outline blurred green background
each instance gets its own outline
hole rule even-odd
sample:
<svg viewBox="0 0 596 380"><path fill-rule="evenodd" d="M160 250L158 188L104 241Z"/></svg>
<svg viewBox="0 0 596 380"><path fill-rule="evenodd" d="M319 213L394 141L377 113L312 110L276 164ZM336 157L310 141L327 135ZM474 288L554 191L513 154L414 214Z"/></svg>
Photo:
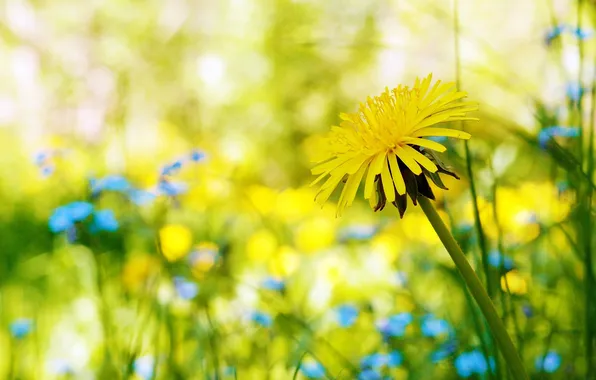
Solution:
<svg viewBox="0 0 596 380"><path fill-rule="evenodd" d="M451 141L445 159L463 179L444 179L450 191L439 191L437 206L483 281L534 379L596 379L596 302L593 270L594 110L595 48L593 30L596 3L587 0L461 1L401 0L262 0L72 1L2 0L0 12L0 379L505 379L509 377L483 319L422 211L412 206L402 221L393 207L375 214L360 199L338 220L333 201L321 209L314 205L310 169L321 153L321 136L339 122L338 112L355 112L360 101L400 84L408 85L431 72L437 80L454 81L480 104L479 120L463 126L473 135L467 155L463 142Z"/></svg>

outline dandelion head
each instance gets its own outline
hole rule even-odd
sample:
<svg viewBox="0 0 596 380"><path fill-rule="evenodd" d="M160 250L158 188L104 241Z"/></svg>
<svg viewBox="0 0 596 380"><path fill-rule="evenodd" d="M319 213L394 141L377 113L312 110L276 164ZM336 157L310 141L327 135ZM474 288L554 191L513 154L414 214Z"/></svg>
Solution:
<svg viewBox="0 0 596 380"><path fill-rule="evenodd" d="M413 87L399 86L391 90L387 89L380 95L361 103L358 112L339 115L342 120L339 126L333 126L326 138L329 151L312 171L317 177L311 186L325 179L316 196L317 203L323 205L340 184L345 181L338 203L337 214L341 215L342 211L353 203L360 183L364 181L364 198L368 200L373 211L382 210L387 202L392 203L404 217L408 194L415 205L419 194L434 200L428 177L439 187L446 189L437 173L459 177L444 166L435 152L445 152L446 146L428 137L453 137L461 139L470 139L469 133L452 129L436 127L437 124L460 120L478 120L467 116L468 112L477 110L477 103L460 101L468 95L455 89L455 83L442 83L438 81L431 86L432 74L422 80L417 79Z"/></svg>
<svg viewBox="0 0 596 380"><path fill-rule="evenodd" d="M188 254L192 244L192 232L186 226L178 224L170 224L161 228L159 232L159 238L161 250L166 259L171 262L180 259Z"/></svg>

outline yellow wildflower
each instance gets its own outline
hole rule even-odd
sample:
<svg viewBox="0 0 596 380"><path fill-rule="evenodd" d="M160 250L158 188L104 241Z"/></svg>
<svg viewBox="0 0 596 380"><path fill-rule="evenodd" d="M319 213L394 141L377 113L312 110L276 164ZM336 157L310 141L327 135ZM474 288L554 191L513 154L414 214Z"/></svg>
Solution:
<svg viewBox="0 0 596 380"><path fill-rule="evenodd" d="M433 151L445 152L446 146L423 137L440 136L470 139L469 133L450 129L434 127L435 124L459 120L478 120L465 116L467 112L477 110L477 103L459 101L468 94L456 90L454 82L442 84L439 80L431 87L432 74L421 81L417 79L413 87L399 86L390 91L387 87L385 92L360 104L358 112L340 115L341 125L332 127L326 139L331 153L311 171L319 176L311 185L315 184L326 178L315 199L320 205L324 204L340 183L347 177L339 199L337 214L341 215L344 208L352 204L361 181L365 178L364 197L375 211L382 210L387 201L392 202L403 217L407 204L407 193L416 205L418 194L435 199L426 177L430 178L438 187L445 188L438 174L443 173L458 177L445 168Z"/></svg>
<svg viewBox="0 0 596 380"><path fill-rule="evenodd" d="M524 277L516 270L512 270L505 275L501 277L501 287L503 291L508 291L513 294L522 295L526 294L528 290L528 286L526 281Z"/></svg>
<svg viewBox="0 0 596 380"><path fill-rule="evenodd" d="M261 262L269 260L278 248L278 241L275 235L267 229L262 229L255 232L248 240L246 246L246 253L249 258L254 261Z"/></svg>
<svg viewBox="0 0 596 380"><path fill-rule="evenodd" d="M219 248L217 244L210 242L202 242L197 245L193 251L190 256L190 260L193 276L200 278L212 268L216 263L219 257Z"/></svg>
<svg viewBox="0 0 596 380"><path fill-rule="evenodd" d="M152 274L158 270L158 262L155 258L148 255L143 254L141 255L135 255L125 262L122 272L122 282L125 288L130 291L134 291L141 287Z"/></svg>
<svg viewBox="0 0 596 380"><path fill-rule="evenodd" d="M165 258L169 261L176 261L183 257L188 253L192 243L192 232L185 226L177 224L169 224L160 229L159 234L161 250Z"/></svg>

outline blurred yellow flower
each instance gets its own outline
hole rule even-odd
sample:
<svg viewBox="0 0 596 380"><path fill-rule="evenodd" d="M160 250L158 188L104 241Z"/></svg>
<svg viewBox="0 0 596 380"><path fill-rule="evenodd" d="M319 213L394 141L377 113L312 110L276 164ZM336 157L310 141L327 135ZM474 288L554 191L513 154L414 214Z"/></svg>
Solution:
<svg viewBox="0 0 596 380"><path fill-rule="evenodd" d="M512 270L505 275L501 277L501 287L503 291L507 292L507 284L510 293L518 295L522 295L527 293L528 288L527 283L524 277L516 270Z"/></svg>
<svg viewBox="0 0 596 380"><path fill-rule="evenodd" d="M415 310L416 306L413 299L411 294L407 293L398 293L394 295L395 309L398 312L412 312Z"/></svg>
<svg viewBox="0 0 596 380"><path fill-rule="evenodd" d="M268 187L255 185L248 188L247 192L249 201L251 202L251 206L255 208L260 213L264 215L269 214L275 208L277 195L276 191Z"/></svg>
<svg viewBox="0 0 596 380"><path fill-rule="evenodd" d="M336 235L336 229L335 222L329 218L321 217L317 217L312 219L307 220L300 224L295 234L295 240L296 246L301 252L311 253L322 250L329 247L334 243Z"/></svg>
<svg viewBox="0 0 596 380"><path fill-rule="evenodd" d="M399 256L400 251L402 246L402 241L391 233L382 233L377 235L372 239L371 244L371 250L378 253L382 254L389 262L394 262Z"/></svg>
<svg viewBox="0 0 596 380"><path fill-rule="evenodd" d="M130 291L135 291L144 284L146 280L150 277L150 275L156 271L158 267L158 262L155 258L145 254L140 255L135 255L128 259L124 265L122 272L122 283L125 288Z"/></svg>
<svg viewBox="0 0 596 380"><path fill-rule="evenodd" d="M520 186L515 188L507 187L499 187L496 194L497 200L497 210L498 220L504 239L510 243L525 243L536 239L540 233L540 224L561 222L569 213L571 206L571 200L559 199L557 189L552 183L545 182L543 183L524 183ZM499 231L496 227L492 203L479 197L478 204L483 227L489 237L496 238ZM466 215L469 220L473 220L473 210L471 201L467 206Z"/></svg>
<svg viewBox="0 0 596 380"><path fill-rule="evenodd" d="M425 216L421 213L413 213L408 218L404 219L400 225L405 236L409 239L415 241L419 241L441 243L434 229ZM449 217L442 211L438 211L443 221L449 226Z"/></svg>
<svg viewBox="0 0 596 380"><path fill-rule="evenodd" d="M246 247L247 256L254 261L265 261L271 258L276 251L278 246L278 242L276 236L270 231L266 229L261 229L254 233L248 240Z"/></svg>
<svg viewBox="0 0 596 380"><path fill-rule="evenodd" d="M165 226L160 229L159 234L161 250L165 258L170 262L178 260L186 255L189 251L192 244L192 233L186 226L178 224L171 224Z"/></svg>
<svg viewBox="0 0 596 380"><path fill-rule="evenodd" d="M308 215L313 211L314 207L312 200L315 194L313 190L308 188L297 188L299 189L288 188L280 193L277 197L271 200L276 202L274 211L276 215L286 222L294 222Z"/></svg>
<svg viewBox="0 0 596 380"><path fill-rule="evenodd" d="M444 187L436 172L455 175L444 168L432 151L445 152L446 146L423 137L442 136L469 139L469 133L433 126L440 123L458 120L478 120L467 116L467 112L477 110L477 103L459 101L468 94L455 90L455 83L442 84L438 80L431 88L432 74L421 81L417 79L413 87L400 86L361 103L358 113L340 114L342 121L339 127L333 126L326 140L332 152L312 170L312 174L320 176L311 184L313 185L328 177L316 195L316 202L323 205L342 181L347 178L339 199L337 214L341 215L344 208L352 204L361 181L365 178L364 196L375 211L382 209L387 201L393 203L402 217L406 207L408 193L416 205L418 194L435 199L426 177L428 176L437 186Z"/></svg>
<svg viewBox="0 0 596 380"><path fill-rule="evenodd" d="M202 242L195 246L192 252L190 257L191 269L194 276L200 278L212 268L215 264L218 258L219 254L219 248L217 244L210 242Z"/></svg>
<svg viewBox="0 0 596 380"><path fill-rule="evenodd" d="M273 259L269 263L269 270L274 276L281 277L286 277L295 272L298 268L300 264L300 257L296 251L289 246L284 245L280 247L278 251L275 255Z"/></svg>

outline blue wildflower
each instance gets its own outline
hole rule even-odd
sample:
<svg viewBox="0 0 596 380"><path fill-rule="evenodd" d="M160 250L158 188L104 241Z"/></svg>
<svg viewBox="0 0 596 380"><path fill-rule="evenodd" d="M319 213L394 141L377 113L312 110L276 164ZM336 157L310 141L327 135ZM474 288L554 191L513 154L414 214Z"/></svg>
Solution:
<svg viewBox="0 0 596 380"><path fill-rule="evenodd" d="M133 367L135 374L141 378L141 379L146 380L153 378L154 358L151 356L143 356L138 358L133 362Z"/></svg>
<svg viewBox="0 0 596 380"><path fill-rule="evenodd" d="M582 28L576 27L571 30L571 32L574 36L580 40L584 40L589 38L594 34L593 30Z"/></svg>
<svg viewBox="0 0 596 380"><path fill-rule="evenodd" d="M541 147L545 148L548 141L554 137L578 137L580 131L578 127L568 127L556 126L552 126L543 129L539 132L538 141Z"/></svg>
<svg viewBox="0 0 596 380"><path fill-rule="evenodd" d="M431 362L433 363L437 363L449 357L451 353L450 353L446 350L439 348L431 353L430 358Z"/></svg>
<svg viewBox="0 0 596 380"><path fill-rule="evenodd" d="M237 371L235 367L233 366L226 366L224 369L224 375L227 376L232 376L235 378L237 378Z"/></svg>
<svg viewBox="0 0 596 380"><path fill-rule="evenodd" d="M560 367L562 360L561 356L557 352L550 350L552 351L548 351L546 355L537 357L535 360L535 366L536 370L541 371L549 373L554 373Z"/></svg>
<svg viewBox="0 0 596 380"><path fill-rule="evenodd" d="M194 298L198 295L199 291L199 286L195 283L187 280L183 277L179 276L175 276L173 280L177 293L179 297L185 300L190 300Z"/></svg>
<svg viewBox="0 0 596 380"><path fill-rule="evenodd" d="M69 243L73 243L76 241L77 237L77 230L75 226L73 225L71 225L66 231L66 236L67 240Z"/></svg>
<svg viewBox="0 0 596 380"><path fill-rule="evenodd" d="M196 149L192 151L190 155L190 160L194 162L199 162L205 159L206 158L206 154L203 152L197 149Z"/></svg>
<svg viewBox="0 0 596 380"><path fill-rule="evenodd" d="M570 188L570 186L569 182L564 180L561 180L556 183L556 185L557 189L560 195L566 191Z"/></svg>
<svg viewBox="0 0 596 380"><path fill-rule="evenodd" d="M33 326L33 320L26 318L20 318L15 320L9 325L9 329L13 337L17 339L22 339L26 337L31 331Z"/></svg>
<svg viewBox="0 0 596 380"><path fill-rule="evenodd" d="M273 277L268 277L261 282L261 286L265 289L276 291L280 291L284 290L285 286L285 282L281 279Z"/></svg>
<svg viewBox="0 0 596 380"><path fill-rule="evenodd" d="M387 361L385 355L381 353L376 353L365 356L361 359L360 364L362 368L366 368L379 369L386 365Z"/></svg>
<svg viewBox="0 0 596 380"><path fill-rule="evenodd" d="M40 166L45 165L50 157L50 152L46 151L40 151L35 154L33 160L35 164L35 165Z"/></svg>
<svg viewBox="0 0 596 380"><path fill-rule="evenodd" d="M398 351L393 351L387 354L379 353L370 354L362 358L360 364L362 368L370 368L375 370L379 370L385 367L394 368L399 366L403 363L403 358L402 354Z"/></svg>
<svg viewBox="0 0 596 380"><path fill-rule="evenodd" d="M372 369L366 369L359 373L358 380L383 380L383 378L381 374L380 374L376 371Z"/></svg>
<svg viewBox="0 0 596 380"><path fill-rule="evenodd" d="M547 45L551 45L553 41L557 38L569 27L563 24L559 24L561 25L556 25L547 30L547 32L545 38L545 42Z"/></svg>
<svg viewBox="0 0 596 380"><path fill-rule="evenodd" d="M397 271L392 279L392 284L398 286L398 287L402 287L406 285L407 283L407 275L405 272L401 271Z"/></svg>
<svg viewBox="0 0 596 380"><path fill-rule="evenodd" d="M401 353L398 351L392 351L386 355L387 365L390 369L391 368L397 367L401 365L403 361L403 357Z"/></svg>
<svg viewBox="0 0 596 380"><path fill-rule="evenodd" d="M533 310L531 306L527 304L524 304L522 307L522 311L526 318L530 318L534 316L534 314Z"/></svg>
<svg viewBox="0 0 596 380"><path fill-rule="evenodd" d="M371 238L377 232L378 228L377 226L373 225L356 224L343 228L339 233L339 240L343 241L352 239L353 240L366 240Z"/></svg>
<svg viewBox="0 0 596 380"><path fill-rule="evenodd" d="M100 210L94 212L93 220L93 224L91 226L91 231L96 232L104 231L113 232L117 231L119 227L119 223L116 219L112 210Z"/></svg>
<svg viewBox="0 0 596 380"><path fill-rule="evenodd" d="M263 312L257 311L256 311L252 313L251 318L255 323L264 327L271 327L273 323L273 320L271 316Z"/></svg>
<svg viewBox="0 0 596 380"><path fill-rule="evenodd" d="M87 202L72 202L72 203L56 208L49 219L49 227L52 232L56 233L66 231L75 224L73 223L79 222L87 218L93 212L93 205Z"/></svg>
<svg viewBox="0 0 596 380"><path fill-rule="evenodd" d="M456 235L458 241L460 241L471 244L475 242L476 238L474 226L468 223L463 223L455 227L454 231Z"/></svg>
<svg viewBox="0 0 596 380"><path fill-rule="evenodd" d="M404 312L377 321L377 327L382 334L386 337L400 337L404 335L406 327L414 320L411 314Z"/></svg>
<svg viewBox="0 0 596 380"><path fill-rule="evenodd" d="M573 102L577 102L581 99L584 94L586 90L582 85L576 82L572 82L567 84L566 89L566 94L567 98Z"/></svg>
<svg viewBox="0 0 596 380"><path fill-rule="evenodd" d="M445 359L449 357L456 351L457 347L457 342L454 340L449 340L441 345L439 348L431 353L430 358L433 363L436 363Z"/></svg>
<svg viewBox="0 0 596 380"><path fill-rule="evenodd" d="M421 326L421 330L423 335L427 337L437 337L442 335L447 334L451 331L451 327L447 321L442 319L439 319L430 314L428 314L422 317Z"/></svg>
<svg viewBox="0 0 596 380"><path fill-rule="evenodd" d="M51 159L53 152L51 151L40 151L34 155L33 160L35 164L39 169L40 173L43 177L47 177L52 174L55 168L54 164Z"/></svg>
<svg viewBox="0 0 596 380"><path fill-rule="evenodd" d="M62 232L67 230L74 225L74 224L67 209L63 207L58 207L53 213L50 217L48 223L49 227L52 232L57 233Z"/></svg>
<svg viewBox="0 0 596 380"><path fill-rule="evenodd" d="M215 265L221 258L219 252L219 248L216 244L212 243L201 243L194 247L193 251L189 254L188 259L189 264L193 267L198 269L203 272L207 271ZM274 284L263 284L264 287L271 286Z"/></svg>
<svg viewBox="0 0 596 380"><path fill-rule="evenodd" d="M495 268L501 268L501 264L506 271L511 271L514 267L513 259L509 256L503 255L498 251L495 250L489 253L488 257L488 261L489 265Z"/></svg>
<svg viewBox="0 0 596 380"><path fill-rule="evenodd" d="M473 351L461 353L455 360L455 365L458 375L462 377L467 378L475 374L481 375L487 372L489 368L494 369L495 364L493 358L491 358L487 361L484 355L478 350Z"/></svg>
<svg viewBox="0 0 596 380"><path fill-rule="evenodd" d="M177 196L185 193L188 189L188 185L183 182L177 181L168 181L163 179L159 181L157 188L160 193L167 196Z"/></svg>
<svg viewBox="0 0 596 380"><path fill-rule="evenodd" d="M40 167L40 172L43 177L47 177L54 173L55 167L52 165L44 165Z"/></svg>
<svg viewBox="0 0 596 380"><path fill-rule="evenodd" d="M156 197L156 195L151 192L145 190L135 189L130 189L132 190L128 191L128 196L131 201L135 204L139 206L142 206L147 204L153 201Z"/></svg>
<svg viewBox="0 0 596 380"><path fill-rule="evenodd" d="M63 359L54 359L47 362L48 370L52 374L60 376L64 375L73 374L74 372L72 367L68 361Z"/></svg>
<svg viewBox="0 0 596 380"><path fill-rule="evenodd" d="M90 183L91 191L93 195L97 195L103 191L125 192L131 189L132 187L128 180L124 177L120 175L109 175L99 179L90 179Z"/></svg>
<svg viewBox="0 0 596 380"><path fill-rule="evenodd" d="M309 360L300 364L300 370L307 378L312 379L319 379L325 377L325 368L318 362L313 360Z"/></svg>
<svg viewBox="0 0 596 380"><path fill-rule="evenodd" d="M64 206L67 210L70 217L72 221L77 222L81 221L85 219L90 215L93 210L93 206L90 202L76 201L78 202L73 202Z"/></svg>
<svg viewBox="0 0 596 380"><path fill-rule="evenodd" d="M357 319L359 314L359 310L353 305L346 304L344 305L340 305L336 310L337 321L339 325L344 328L351 327L355 323Z"/></svg>
<svg viewBox="0 0 596 380"><path fill-rule="evenodd" d="M177 173L182 167L184 162L182 161L184 160L177 160L173 162L165 165L161 168L160 174L163 176L170 176Z"/></svg>

